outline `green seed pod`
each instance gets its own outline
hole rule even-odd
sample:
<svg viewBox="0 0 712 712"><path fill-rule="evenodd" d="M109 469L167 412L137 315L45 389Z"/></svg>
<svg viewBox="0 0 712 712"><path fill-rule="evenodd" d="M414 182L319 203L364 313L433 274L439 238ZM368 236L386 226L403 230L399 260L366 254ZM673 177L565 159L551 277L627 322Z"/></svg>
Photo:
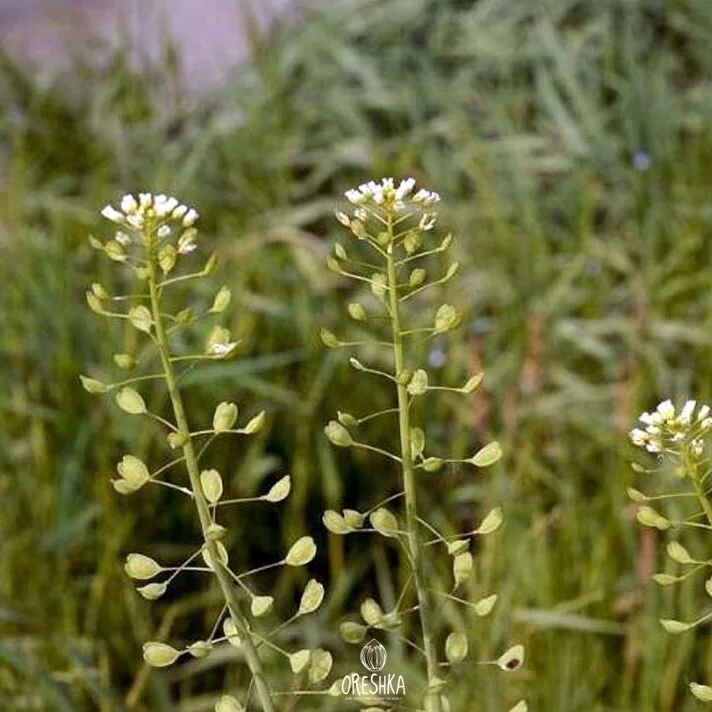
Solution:
<svg viewBox="0 0 712 712"><path fill-rule="evenodd" d="M130 309L128 313L128 321L138 330L146 333L150 333L153 322L152 315L148 308L143 305L139 305Z"/></svg>
<svg viewBox="0 0 712 712"><path fill-rule="evenodd" d="M136 361L134 357L129 354L123 353L114 354L113 359L117 366L125 370L130 370L136 365Z"/></svg>
<svg viewBox="0 0 712 712"><path fill-rule="evenodd" d="M344 641L351 644L357 644L363 641L367 632L367 628L360 624L346 621L340 625L340 633Z"/></svg>
<svg viewBox="0 0 712 712"><path fill-rule="evenodd" d="M230 645L238 649L242 647L242 642L236 626L234 622L231 618L226 618L223 623L223 631Z"/></svg>
<svg viewBox="0 0 712 712"><path fill-rule="evenodd" d="M146 466L141 459L129 454L123 456L121 460L117 465L117 471L122 478L131 486L137 489L144 485L150 479L150 475Z"/></svg>
<svg viewBox="0 0 712 712"><path fill-rule="evenodd" d="M367 321L367 313L364 307L359 303L350 303L347 308L349 314L354 320L359 321Z"/></svg>
<svg viewBox="0 0 712 712"><path fill-rule="evenodd" d="M407 385L413 377L413 374L411 370L407 368L405 368L397 373L395 377L396 383L399 385Z"/></svg>
<svg viewBox="0 0 712 712"><path fill-rule="evenodd" d="M422 268L416 268L410 273L408 282L410 287L417 287L421 285L425 280L426 274L426 270Z"/></svg>
<svg viewBox="0 0 712 712"><path fill-rule="evenodd" d="M148 600L155 600L163 596L167 589L167 584L162 582L158 583L151 583L136 589L140 595Z"/></svg>
<svg viewBox="0 0 712 712"><path fill-rule="evenodd" d="M336 698L342 696L341 686L342 686L341 681L337 680L331 686L328 691L329 696Z"/></svg>
<svg viewBox="0 0 712 712"><path fill-rule="evenodd" d="M317 548L313 539L309 536L303 536L294 543L290 549L285 559L286 564L293 567L300 567L310 562L316 554Z"/></svg>
<svg viewBox="0 0 712 712"><path fill-rule="evenodd" d="M383 536L388 537L397 537L399 531L397 518L387 509L381 507L371 513L369 519L374 529Z"/></svg>
<svg viewBox="0 0 712 712"><path fill-rule="evenodd" d="M110 297L109 293L106 290L100 283L94 282L91 286L91 290L95 296L99 299L109 299Z"/></svg>
<svg viewBox="0 0 712 712"><path fill-rule="evenodd" d="M662 573L659 573L652 575L651 579L659 585L664 586L672 585L678 582L679 578L668 574Z"/></svg>
<svg viewBox="0 0 712 712"><path fill-rule="evenodd" d="M340 243L336 243L334 247L334 252L336 257L342 260L347 260L348 258L347 254L344 248Z"/></svg>
<svg viewBox="0 0 712 712"><path fill-rule="evenodd" d="M503 519L502 511L500 507L494 507L487 515L478 528L475 533L481 535L487 535L493 533L501 526Z"/></svg>
<svg viewBox="0 0 712 712"><path fill-rule="evenodd" d="M656 528L662 531L670 528L671 522L666 518L661 515L651 507L647 505L643 505L637 510L636 517L639 523L643 525Z"/></svg>
<svg viewBox="0 0 712 712"><path fill-rule="evenodd" d="M411 231L404 237L403 243L405 250L408 255L412 255L414 253L419 249L422 244L422 237L420 233L416 231Z"/></svg>
<svg viewBox="0 0 712 712"><path fill-rule="evenodd" d="M167 441L171 449L176 449L186 444L189 438L185 433L181 432L170 432L167 437Z"/></svg>
<svg viewBox="0 0 712 712"><path fill-rule="evenodd" d="M384 612L379 604L373 598L367 598L361 605L360 609L361 615L365 622L370 626L376 626L380 623L384 616Z"/></svg>
<svg viewBox="0 0 712 712"><path fill-rule="evenodd" d="M207 260L203 269L206 275L211 273L214 269L217 263L217 254L213 252Z"/></svg>
<svg viewBox="0 0 712 712"><path fill-rule="evenodd" d="M234 697L230 695L223 695L216 704L214 712L245 712L244 706Z"/></svg>
<svg viewBox="0 0 712 712"><path fill-rule="evenodd" d="M481 372L468 379L468 381L464 384L460 390L464 393L469 394L475 391L482 381L484 376L485 375Z"/></svg>
<svg viewBox="0 0 712 712"><path fill-rule="evenodd" d="M124 570L129 577L139 580L147 580L152 578L162 571L163 569L156 561L149 557L138 553L132 553L127 556L124 566Z"/></svg>
<svg viewBox="0 0 712 712"><path fill-rule="evenodd" d="M344 518L338 513L332 510L326 510L322 517L322 522L327 529L334 534L341 535L346 535L352 531L351 527L346 522Z"/></svg>
<svg viewBox="0 0 712 712"><path fill-rule="evenodd" d="M180 652L171 646L160 642L148 642L143 645L143 657L147 664L153 667L166 667L171 665L178 659Z"/></svg>
<svg viewBox="0 0 712 712"><path fill-rule="evenodd" d="M428 389L428 376L426 371L422 369L416 370L407 386L408 393L416 396L423 395Z"/></svg>
<svg viewBox="0 0 712 712"><path fill-rule="evenodd" d="M221 541L218 540L214 542L218 554L218 558L222 565L226 567L229 561L228 553L225 547ZM206 545L201 552L203 559L208 567L213 570L216 568L213 562L211 552Z"/></svg>
<svg viewBox="0 0 712 712"><path fill-rule="evenodd" d="M100 299L91 291L86 291L86 300L89 307L92 311L98 314L104 314L104 309Z"/></svg>
<svg viewBox="0 0 712 712"><path fill-rule="evenodd" d="M326 265L329 270L336 273L341 274L341 268L338 262L334 257L328 256L326 259Z"/></svg>
<svg viewBox="0 0 712 712"><path fill-rule="evenodd" d="M83 387L88 393L95 394L104 393L110 390L110 387L106 384L96 379L95 379L81 375L79 377Z"/></svg>
<svg viewBox="0 0 712 712"><path fill-rule="evenodd" d="M493 441L482 448L472 457L467 461L478 467L487 467L497 462L503 455L501 447L497 441Z"/></svg>
<svg viewBox="0 0 712 712"><path fill-rule="evenodd" d="M446 681L439 677L435 676L428 680L428 691L433 691L437 692L443 690L446 685Z"/></svg>
<svg viewBox="0 0 712 712"><path fill-rule="evenodd" d="M441 282L444 283L448 281L456 274L459 269L459 262L454 262L449 266L447 271L443 278L442 278Z"/></svg>
<svg viewBox="0 0 712 712"><path fill-rule="evenodd" d="M164 274L168 274L173 268L175 266L177 254L175 247L170 244L165 244L160 249L158 253L158 262L160 267Z"/></svg>
<svg viewBox="0 0 712 712"><path fill-rule="evenodd" d="M357 419L352 415L346 412L338 411L337 414L338 421L347 428L354 428L358 427L359 423Z"/></svg>
<svg viewBox="0 0 712 712"><path fill-rule="evenodd" d="M287 475L283 477L271 487L267 493L260 498L273 503L279 502L287 498L291 490L291 477Z"/></svg>
<svg viewBox="0 0 712 712"><path fill-rule="evenodd" d="M210 504L216 504L220 499L223 493L223 485L222 478L219 472L214 469L201 471L200 476L201 488L206 498Z"/></svg>
<svg viewBox="0 0 712 712"><path fill-rule="evenodd" d="M511 672L520 668L524 662L525 652L523 645L514 645L507 650L497 659L496 664L503 670L507 672Z"/></svg>
<svg viewBox="0 0 712 712"><path fill-rule="evenodd" d="M325 328L321 328L320 333L321 339L325 346L329 348L336 348L341 345L341 341L330 331Z"/></svg>
<svg viewBox="0 0 712 712"><path fill-rule="evenodd" d="M437 249L440 251L448 250L452 242L453 238L450 232L441 242Z"/></svg>
<svg viewBox="0 0 712 712"><path fill-rule="evenodd" d="M213 419L213 427L216 432L223 432L228 431L232 428L236 421L238 416L238 408L235 403L227 402L221 402L216 408Z"/></svg>
<svg viewBox="0 0 712 712"><path fill-rule="evenodd" d="M324 681L330 674L333 664L333 657L329 651L322 649L315 649L311 655L311 663L309 671L309 679L312 684L317 684Z"/></svg>
<svg viewBox="0 0 712 712"><path fill-rule="evenodd" d="M216 294L213 303L209 310L210 313L220 313L226 310L230 303L231 299L231 290L226 286L222 286Z"/></svg>
<svg viewBox="0 0 712 712"><path fill-rule="evenodd" d="M423 461L422 466L425 471L430 472L434 472L440 470L443 464L443 459L436 457L428 457Z"/></svg>
<svg viewBox="0 0 712 712"><path fill-rule="evenodd" d="M628 486L627 490L628 497L634 502L640 503L648 501L650 499L646 495L638 490Z"/></svg>
<svg viewBox="0 0 712 712"><path fill-rule="evenodd" d="M508 712L528 712L529 708L527 702L524 700L519 700Z"/></svg>
<svg viewBox="0 0 712 712"><path fill-rule="evenodd" d="M371 289L374 295L380 299L384 299L388 286L387 275L378 272L371 275Z"/></svg>
<svg viewBox="0 0 712 712"><path fill-rule="evenodd" d="M695 561L684 546L675 541L671 541L667 547L668 556L674 561L681 564L693 564Z"/></svg>
<svg viewBox="0 0 712 712"><path fill-rule="evenodd" d="M365 226L361 221L357 219L353 219L351 222L350 227L354 235L359 239L368 239L368 233Z"/></svg>
<svg viewBox="0 0 712 712"><path fill-rule="evenodd" d="M253 596L251 603L251 612L253 616L257 618L267 614L273 609L274 598L270 596Z"/></svg>
<svg viewBox="0 0 712 712"><path fill-rule="evenodd" d="M453 562L453 572L455 584L456 587L468 580L471 576L473 568L473 558L470 552L465 552L455 556Z"/></svg>
<svg viewBox="0 0 712 712"><path fill-rule="evenodd" d="M176 314L175 319L176 323L182 325L188 324L192 320L194 316L193 310L189 307L188 307L181 310Z"/></svg>
<svg viewBox="0 0 712 712"><path fill-rule="evenodd" d="M117 492L123 495L127 495L131 494L137 490L138 488L131 486L127 481L122 479L116 480L111 480L111 484Z"/></svg>
<svg viewBox="0 0 712 712"><path fill-rule="evenodd" d="M310 579L307 584L302 594L298 611L298 615L304 615L313 613L319 608L323 600L325 594L325 590L323 585L314 579Z"/></svg>
<svg viewBox="0 0 712 712"><path fill-rule="evenodd" d="M362 372L366 370L365 366L356 358L352 356L352 357L349 358L349 363L354 370L362 371Z"/></svg>
<svg viewBox="0 0 712 712"><path fill-rule="evenodd" d="M128 387L124 387L116 394L116 401L121 409L130 414L137 415L144 414L147 409L144 401L140 394L135 389Z"/></svg>
<svg viewBox="0 0 712 712"><path fill-rule="evenodd" d="M188 651L194 658L199 659L203 659L208 656L212 649L212 645L206 641L199 640L195 642L188 646Z"/></svg>
<svg viewBox="0 0 712 712"><path fill-rule="evenodd" d="M455 556L468 550L469 546L469 541L460 539L447 543L447 550L449 555Z"/></svg>
<svg viewBox="0 0 712 712"><path fill-rule="evenodd" d="M705 702L712 702L712 687L705 685L699 684L692 681L689 685L690 690L693 696L699 700Z"/></svg>
<svg viewBox="0 0 712 712"><path fill-rule="evenodd" d="M341 447L347 447L353 444L353 440L349 432L342 424L337 421L331 420L325 428L324 431L327 437L332 444Z"/></svg>
<svg viewBox="0 0 712 712"><path fill-rule="evenodd" d="M442 304L438 309L436 313L434 327L436 333L443 333L453 329L459 325L461 318L456 309L452 305L446 304Z"/></svg>
<svg viewBox="0 0 712 712"><path fill-rule="evenodd" d="M363 525L365 520L365 516L361 513L355 510L349 509L343 509L342 514L343 518L346 524L353 529L360 529Z"/></svg>
<svg viewBox="0 0 712 712"><path fill-rule="evenodd" d="M483 598L474 604L474 609L477 615L481 617L487 616L493 609L496 603L498 597L495 593L491 595Z"/></svg>
<svg viewBox="0 0 712 712"><path fill-rule="evenodd" d="M261 411L250 420L240 432L247 435L251 435L256 434L262 430L266 422L266 416L265 411Z"/></svg>
<svg viewBox="0 0 712 712"><path fill-rule="evenodd" d="M294 674L299 674L304 671L309 664L311 657L311 652L305 648L289 655L290 666Z"/></svg>
<svg viewBox="0 0 712 712"><path fill-rule="evenodd" d="M461 662L466 658L468 651L468 642L467 637L463 632L455 631L450 633L447 637L445 645L445 654L448 661L452 664L456 664Z"/></svg>
<svg viewBox="0 0 712 712"><path fill-rule="evenodd" d="M422 456L425 446L425 432L420 428L416 427L410 429L410 437L411 459L414 460Z"/></svg>
<svg viewBox="0 0 712 712"><path fill-rule="evenodd" d="M127 257L126 252L120 244L114 240L111 240L106 242L103 249L107 256L113 261L122 262L126 261Z"/></svg>
<svg viewBox="0 0 712 712"><path fill-rule="evenodd" d="M210 524L206 530L206 539L213 541L217 541L223 538L227 531L225 527L214 522Z"/></svg>
<svg viewBox="0 0 712 712"><path fill-rule="evenodd" d="M708 578L705 583L705 590L707 594L711 597L712 597L712 578Z"/></svg>

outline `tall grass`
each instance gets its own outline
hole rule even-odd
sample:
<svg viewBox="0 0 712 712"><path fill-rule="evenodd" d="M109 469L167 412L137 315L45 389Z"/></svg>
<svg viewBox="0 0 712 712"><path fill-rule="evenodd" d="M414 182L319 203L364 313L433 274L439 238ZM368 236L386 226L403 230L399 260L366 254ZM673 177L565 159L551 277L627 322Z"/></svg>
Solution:
<svg viewBox="0 0 712 712"><path fill-rule="evenodd" d="M191 381L186 395L197 417L210 417L210 405L230 386L247 411L268 410L271 424L236 471L229 445L215 464L246 495L277 469L291 472L296 487L285 518L231 524L252 550L267 558L308 528L316 531L324 508L362 507L360 481L378 479L386 494L397 473L373 470L357 455L339 454L338 469L321 433L345 389L358 401L358 382L319 347L319 326L339 323L344 282L324 275L323 262L334 229L330 217L338 193L365 175L411 175L439 188L446 199L464 276L447 299L468 313L467 336L444 345L443 380L456 380L486 362L488 379L470 409L446 400L439 413L461 437L442 429L443 450L466 452L491 436L501 440L507 454L496 475L451 489L445 478L432 492L431 512L457 510L462 521L476 521L494 502L504 503L507 526L482 552L478 581L497 581L503 612L479 641L478 657L490 657L506 638L525 641L530 659L510 694L533 699L532 708L554 712L694 710L683 683L712 675L712 650L704 634L672 639L659 633L657 618L688 618L697 607L695 587L662 593L647 582L658 566L652 534L638 534L625 498L629 452L623 436L638 411L665 396L712 398L710 187L712 180L711 67L712 8L706 0L579 1L343 0L274 35L245 70L195 108L182 101L170 63L137 73L122 50L105 63L89 60L49 84L39 84L30 70L5 57L0 74L0 246L0 533L0 706L12 710L203 710L232 676L230 665L192 663L167 676L134 667L140 641L165 632L188 638L186 611L212 611L216 601L175 594L162 610L137 602L120 573L121 556L132 549L136 531L150 529L160 554L178 557L187 545L183 532L191 513L156 493L128 512L119 508L107 482L122 442L137 435L94 406L75 381L80 367L109 362L111 337L86 316L81 297L85 273L101 270L85 241L98 206L139 185L200 204L227 265L222 274L240 308L232 328L243 340L244 358ZM332 538L319 564L334 586L322 618L305 632L334 650L337 668L355 662L335 637L342 612L376 588L388 601L389 563L384 549L361 550L358 565L343 569L342 540ZM472 676L479 711L503 709L506 692L487 676ZM301 590L298 578L274 580L283 599ZM364 393L364 406L391 402L385 391Z"/></svg>

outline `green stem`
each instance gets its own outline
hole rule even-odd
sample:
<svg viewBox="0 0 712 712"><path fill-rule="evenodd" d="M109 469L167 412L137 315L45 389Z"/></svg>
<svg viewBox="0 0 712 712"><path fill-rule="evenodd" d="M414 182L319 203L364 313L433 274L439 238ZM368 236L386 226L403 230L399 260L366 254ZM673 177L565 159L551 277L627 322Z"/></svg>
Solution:
<svg viewBox="0 0 712 712"><path fill-rule="evenodd" d="M221 567L219 554L215 543L206 533L212 522L208 504L200 485L199 469L181 394L178 388L161 313L154 260L152 256L149 260L149 284L151 309L155 327L155 337L162 364L178 430L186 438L183 453L200 523L205 546L214 564L214 572L230 613L243 645L246 661L254 680L256 691L264 712L276 712L269 687L262 667L262 663L254 645L248 623L241 610L235 590L226 570Z"/></svg>
<svg viewBox="0 0 712 712"><path fill-rule="evenodd" d="M402 471L405 500L407 539L418 603L429 686L425 701L425 712L442 712L439 692L431 691L430 684L438 676L439 664L433 637L433 626L430 602L425 581L418 520L416 487L411 453L410 420L407 386L398 382L397 387L398 410L402 463ZM393 239L391 239L386 256L395 367L396 377L404 370L404 352L397 284L397 273L393 250ZM393 238L393 221L389 216L388 223L388 234Z"/></svg>
<svg viewBox="0 0 712 712"><path fill-rule="evenodd" d="M704 511L710 525L712 525L712 505L702 487L696 477L692 477L693 486L694 486L696 494Z"/></svg>

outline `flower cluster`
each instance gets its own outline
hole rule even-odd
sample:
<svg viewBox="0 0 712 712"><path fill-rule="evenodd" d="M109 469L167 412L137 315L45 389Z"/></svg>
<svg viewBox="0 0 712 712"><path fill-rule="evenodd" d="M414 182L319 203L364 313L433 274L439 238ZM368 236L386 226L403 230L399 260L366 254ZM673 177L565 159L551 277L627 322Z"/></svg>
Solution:
<svg viewBox="0 0 712 712"><path fill-rule="evenodd" d="M178 253L187 254L195 249L193 226L200 216L196 210L180 203L176 198L163 194L139 193L137 198L130 194L124 195L118 209L106 204L101 213L103 217L131 231L142 231L149 227L160 240L171 234L172 229L168 222L178 222L182 228L186 229L178 243ZM131 235L119 230L115 237L116 242L125 247L132 242Z"/></svg>
<svg viewBox="0 0 712 712"><path fill-rule="evenodd" d="M693 454L700 456L704 447L702 436L712 430L712 419L709 406L703 405L697 409L697 402L693 400L688 400L678 414L671 400L665 400L658 405L655 411L642 413L639 419L644 424L645 428L635 428L630 431L630 439L635 446L641 447L652 453L662 453L670 447L678 447L682 444L688 443Z"/></svg>
<svg viewBox="0 0 712 712"><path fill-rule="evenodd" d="M441 200L438 193L422 189L412 194L415 187L415 181L412 177L401 181L396 188L394 178L383 178L379 184L374 181L362 184L357 188L346 191L345 196L351 204L361 207L369 206L374 207L390 208L395 212L404 211L408 203L426 207L433 206ZM357 218L364 215L362 210L356 216ZM338 219L342 222L341 217L337 214Z"/></svg>

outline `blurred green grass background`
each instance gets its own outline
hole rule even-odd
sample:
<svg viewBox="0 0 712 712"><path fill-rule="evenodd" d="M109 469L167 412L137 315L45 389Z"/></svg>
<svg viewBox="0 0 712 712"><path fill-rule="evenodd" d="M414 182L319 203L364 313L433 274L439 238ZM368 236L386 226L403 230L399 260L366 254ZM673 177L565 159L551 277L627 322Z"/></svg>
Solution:
<svg viewBox="0 0 712 712"><path fill-rule="evenodd" d="M486 385L467 401L443 399L434 410L428 437L464 452L493 436L506 446L503 463L487 475L442 475L423 502L446 529L475 519L496 502L504 506L507 526L480 551L476 586L500 592L499 615L474 632L478 654L492 655L511 639L527 643L526 669L507 679L474 673L457 712L501 710L523 695L544 712L685 711L702 708L685 693L687 681L712 679L712 647L707 630L675 638L662 634L658 617L690 618L703 602L700 582L663 592L649 583L649 574L665 566L658 536L638 531L624 491L633 481L625 435L639 411L664 397L712 399L712 244L710 240L712 161L712 5L706 0L382 0L343 0L254 45L254 62L196 104L185 100L178 53L167 44L163 63L138 70L123 47L105 61L89 55L51 82L39 82L31 70L6 55L0 62L0 701L3 710L208 710L216 690L245 684L238 667L215 657L152 675L140 665L140 643L163 633L189 637L210 624L218 604L212 594L179 587L165 603L149 604L136 596L120 565L129 550L177 559L193 542L193 513L169 493L153 492L122 500L108 484L117 460L126 451L154 453L153 437L80 389L77 374L107 375L112 352L132 349L132 334L107 326L87 310L82 292L92 280L118 289L116 273L94 255L85 237L103 230L97 210L123 193L143 189L174 194L203 214L201 249L218 251L224 265L203 296L225 281L234 291L233 330L244 342L240 359L196 374L186 385L192 418L206 421L218 400L237 400L244 413L266 408L271 425L256 443L226 445L213 459L236 493L255 492L264 478L289 471L296 485L284 514L235 519L230 528L245 563L274 559L296 535L313 531L322 546L314 572L331 583L327 609L301 633L334 651L337 669L355 654L338 641L338 622L367 595L391 596L388 552L377 543L327 537L319 520L324 507L368 506L394 489L395 473L371 458L331 451L321 427L339 408L362 413L393 397L346 367L346 354L326 351L317 337L320 325L342 332L349 287L323 267L333 239L345 239L332 216L342 190L371 177L411 175L443 195L442 216L455 233L463 277L445 296L467 312L466 327L429 353L437 378L457 380L484 366ZM297 595L303 581L287 574L271 583L287 598ZM298 709L337 709L332 701L310 701ZM708 541L687 542L702 553Z"/></svg>

